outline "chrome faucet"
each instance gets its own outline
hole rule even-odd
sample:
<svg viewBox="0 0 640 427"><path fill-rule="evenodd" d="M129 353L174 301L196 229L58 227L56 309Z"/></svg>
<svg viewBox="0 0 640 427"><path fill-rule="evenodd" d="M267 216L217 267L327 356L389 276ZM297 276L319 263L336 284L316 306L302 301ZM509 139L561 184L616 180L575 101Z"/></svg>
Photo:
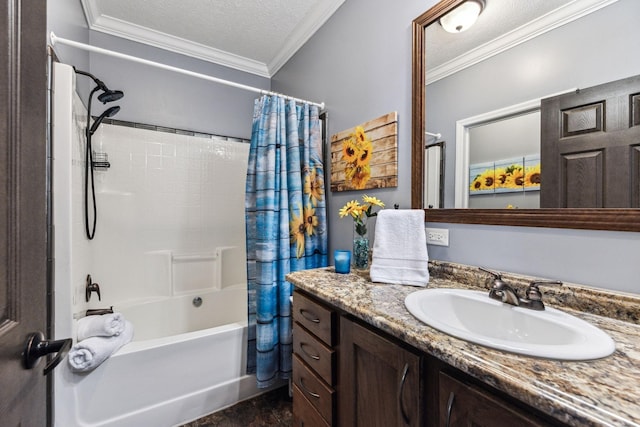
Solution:
<svg viewBox="0 0 640 427"><path fill-rule="evenodd" d="M525 293L525 298L519 297L517 291L505 282L502 278L502 274L480 267L479 269L493 275L493 281L490 288L489 297L508 304L535 310L545 310L542 300L542 294L537 286L541 285L562 285L562 281L535 281L530 283Z"/></svg>

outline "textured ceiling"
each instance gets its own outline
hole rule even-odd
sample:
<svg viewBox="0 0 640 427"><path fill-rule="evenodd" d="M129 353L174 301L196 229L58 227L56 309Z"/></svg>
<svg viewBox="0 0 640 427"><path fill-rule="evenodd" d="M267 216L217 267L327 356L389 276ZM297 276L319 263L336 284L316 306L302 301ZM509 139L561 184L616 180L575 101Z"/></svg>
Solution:
<svg viewBox="0 0 640 427"><path fill-rule="evenodd" d="M269 77L275 73L341 5L345 0L139 0L81 0L90 29L111 34L207 60L242 70Z"/></svg>

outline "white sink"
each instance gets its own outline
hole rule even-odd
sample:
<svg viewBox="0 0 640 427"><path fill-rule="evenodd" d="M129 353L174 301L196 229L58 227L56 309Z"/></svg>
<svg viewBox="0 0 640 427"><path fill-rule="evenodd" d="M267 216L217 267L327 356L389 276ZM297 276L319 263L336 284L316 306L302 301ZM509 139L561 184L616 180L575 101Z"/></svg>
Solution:
<svg viewBox="0 0 640 427"><path fill-rule="evenodd" d="M488 298L488 292L440 288L422 290L409 294L405 300L405 307L418 319L432 327L455 337L496 349L525 355L558 360L586 360L607 357L615 351L615 343L604 331L581 319L550 307L540 311L510 305Z"/></svg>

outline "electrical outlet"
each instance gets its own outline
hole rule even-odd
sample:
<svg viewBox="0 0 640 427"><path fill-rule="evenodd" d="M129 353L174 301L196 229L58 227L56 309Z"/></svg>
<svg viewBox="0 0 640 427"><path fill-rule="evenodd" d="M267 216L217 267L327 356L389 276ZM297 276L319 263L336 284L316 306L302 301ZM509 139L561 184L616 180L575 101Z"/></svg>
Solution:
<svg viewBox="0 0 640 427"><path fill-rule="evenodd" d="M427 244L437 245L442 246L449 246L449 229L433 228L426 228Z"/></svg>

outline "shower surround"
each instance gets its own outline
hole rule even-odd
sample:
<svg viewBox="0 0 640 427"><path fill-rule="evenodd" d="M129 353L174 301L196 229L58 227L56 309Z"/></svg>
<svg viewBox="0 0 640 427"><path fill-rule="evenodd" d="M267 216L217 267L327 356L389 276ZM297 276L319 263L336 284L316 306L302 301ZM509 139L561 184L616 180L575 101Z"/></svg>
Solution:
<svg viewBox="0 0 640 427"><path fill-rule="evenodd" d="M89 309L114 307L134 324L134 341L124 347L94 371L82 375L70 373L65 360L55 372L55 425L102 426L155 425L168 426L183 423L262 392L255 387L255 376L245 374L247 329L244 191L249 144L244 141L110 124L102 124L93 137L94 152L107 154L110 167L94 171L97 205L97 226L94 241L86 239L83 208L84 156L86 110L75 91L75 77L70 66L55 63L53 107L53 189L55 240L55 337L76 337L76 321ZM93 293L89 302L84 301L87 274L100 285L102 301Z"/></svg>

